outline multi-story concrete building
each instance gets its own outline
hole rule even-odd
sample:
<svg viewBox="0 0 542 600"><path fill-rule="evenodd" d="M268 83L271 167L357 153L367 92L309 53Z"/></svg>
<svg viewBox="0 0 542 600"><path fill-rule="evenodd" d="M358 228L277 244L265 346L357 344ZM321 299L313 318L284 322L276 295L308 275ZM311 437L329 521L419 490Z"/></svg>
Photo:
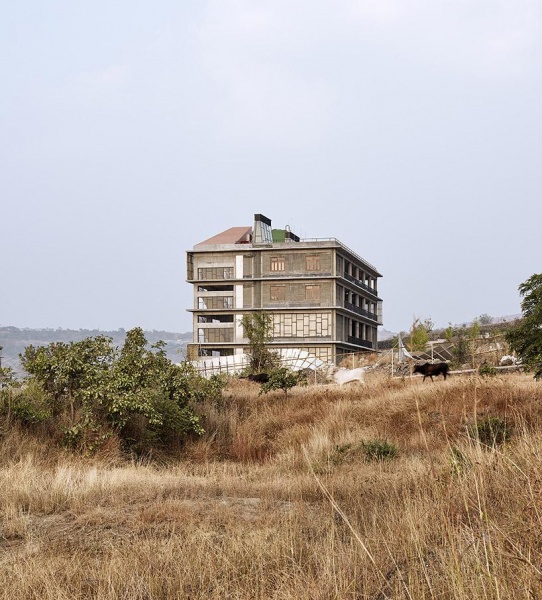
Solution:
<svg viewBox="0 0 542 600"><path fill-rule="evenodd" d="M267 311L273 318L273 349L293 348L305 350L326 362L339 362L343 354L377 349L377 326L382 324L382 302L378 295L377 282L381 276L377 269L336 239L301 239L286 228L272 230L271 219L256 213L253 226L234 227L196 245L187 252L187 281L193 285L194 299L192 309L194 338L189 347L189 357L226 356L245 353L248 341L244 336L242 321L243 314L256 311Z"/></svg>

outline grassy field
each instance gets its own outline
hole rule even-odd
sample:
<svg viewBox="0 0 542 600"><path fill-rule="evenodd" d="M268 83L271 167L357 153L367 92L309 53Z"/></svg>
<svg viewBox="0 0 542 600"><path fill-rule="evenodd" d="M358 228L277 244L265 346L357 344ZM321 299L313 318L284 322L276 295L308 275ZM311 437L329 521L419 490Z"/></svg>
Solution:
<svg viewBox="0 0 542 600"><path fill-rule="evenodd" d="M179 458L152 457L135 463L124 460L113 442L93 459L77 457L50 445L45 438L18 429L0 428L0 598L73 599L371 599L542 599L542 385L523 373L486 378L458 375L432 383L419 378L393 379L373 373L364 386L310 386L258 397L258 384L232 380L219 403L202 407L207 434L187 444Z"/></svg>

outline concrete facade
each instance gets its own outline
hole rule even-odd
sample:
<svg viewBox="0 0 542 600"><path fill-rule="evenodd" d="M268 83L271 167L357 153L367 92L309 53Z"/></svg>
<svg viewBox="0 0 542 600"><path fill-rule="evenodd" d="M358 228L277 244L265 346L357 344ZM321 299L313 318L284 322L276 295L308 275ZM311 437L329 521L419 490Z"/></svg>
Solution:
<svg viewBox="0 0 542 600"><path fill-rule="evenodd" d="M302 348L325 362L339 362L343 354L377 349L377 326L382 324L382 301L378 295L377 283L380 273L371 265L336 239L301 240L288 230L271 230L271 221L262 215L255 215L254 227L233 227L187 250L187 281L193 285L194 292L192 309L194 338L188 349L191 358L240 354L248 349L241 321L245 313L264 310L273 318L273 348Z"/></svg>

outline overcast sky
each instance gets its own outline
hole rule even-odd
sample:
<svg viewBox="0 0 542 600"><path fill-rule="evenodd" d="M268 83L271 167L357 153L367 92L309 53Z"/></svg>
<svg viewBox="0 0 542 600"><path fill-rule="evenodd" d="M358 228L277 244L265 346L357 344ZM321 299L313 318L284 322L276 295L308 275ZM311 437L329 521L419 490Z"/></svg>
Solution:
<svg viewBox="0 0 542 600"><path fill-rule="evenodd" d="M386 330L408 330L414 318L432 319L436 326L465 323L480 315L502 316L521 312L517 286L542 268L542 4L539 0L154 0L35 1L19 0L0 7L0 231L1 235L0 326L118 329L134 327L182 332L191 330L192 289L186 282L186 252L195 244L233 226L251 226L255 212L270 217L275 228L288 225L301 237L335 237L376 266L383 276L379 283Z"/></svg>

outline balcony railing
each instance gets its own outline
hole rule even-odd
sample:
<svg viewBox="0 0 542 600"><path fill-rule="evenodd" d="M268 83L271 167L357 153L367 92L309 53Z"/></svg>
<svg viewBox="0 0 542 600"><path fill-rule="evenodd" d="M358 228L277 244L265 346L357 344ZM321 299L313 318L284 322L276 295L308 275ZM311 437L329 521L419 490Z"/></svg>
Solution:
<svg viewBox="0 0 542 600"><path fill-rule="evenodd" d="M377 314L368 311L345 301L344 306L345 308L354 312L359 315L378 322L378 318Z"/></svg>
<svg viewBox="0 0 542 600"><path fill-rule="evenodd" d="M347 339L348 343L352 344L366 348L370 349L374 348L372 342L355 337L351 336L348 336Z"/></svg>
<svg viewBox="0 0 542 600"><path fill-rule="evenodd" d="M378 295L376 290L372 288L360 280L357 279L351 275L345 272L344 271L343 276L344 278L362 288L369 292L375 296L377 296Z"/></svg>
<svg viewBox="0 0 542 600"><path fill-rule="evenodd" d="M330 242L337 246L341 247L353 256L362 263L366 265L373 270L378 273L377 269L370 263L364 259L337 239L335 238L306 238L301 240L301 242Z"/></svg>

